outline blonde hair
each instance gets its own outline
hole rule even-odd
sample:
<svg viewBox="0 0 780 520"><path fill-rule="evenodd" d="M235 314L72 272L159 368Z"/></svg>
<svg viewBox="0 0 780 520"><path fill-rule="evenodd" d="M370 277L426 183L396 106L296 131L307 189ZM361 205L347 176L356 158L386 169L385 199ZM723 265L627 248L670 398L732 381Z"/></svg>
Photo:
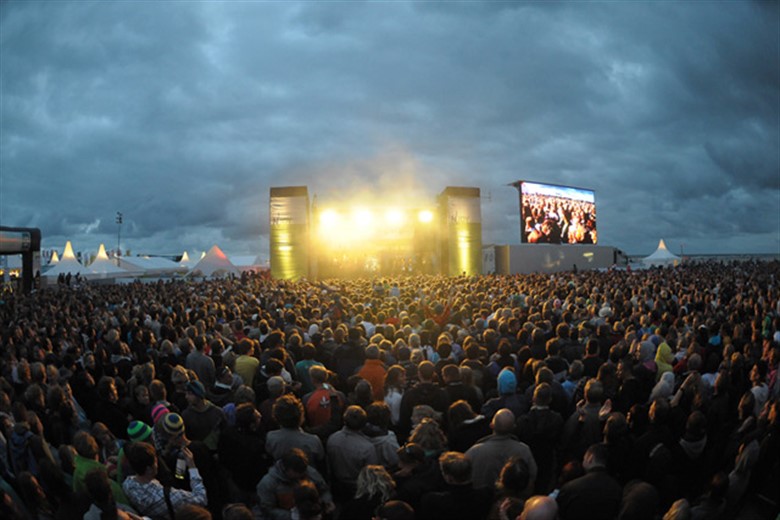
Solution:
<svg viewBox="0 0 780 520"><path fill-rule="evenodd" d="M392 496L395 489L395 483L392 477L384 467L380 465L368 465L361 470L358 476L356 485L357 489L355 498L358 499L364 496L368 497L381 496L381 503L388 501Z"/></svg>
<svg viewBox="0 0 780 520"><path fill-rule="evenodd" d="M189 376L188 372L185 368L180 365L172 367L171 377L171 381L175 384L180 383L185 383L189 381Z"/></svg>

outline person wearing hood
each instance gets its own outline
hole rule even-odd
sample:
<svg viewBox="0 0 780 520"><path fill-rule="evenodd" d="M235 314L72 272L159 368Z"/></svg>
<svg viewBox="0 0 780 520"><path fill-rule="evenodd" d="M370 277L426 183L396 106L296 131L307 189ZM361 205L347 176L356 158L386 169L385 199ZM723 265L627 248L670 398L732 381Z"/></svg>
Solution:
<svg viewBox="0 0 780 520"><path fill-rule="evenodd" d="M391 419L391 412L389 406L382 401L375 401L366 408L367 422L363 430L364 435L368 438L375 447L379 464L387 468L393 468L397 466L399 461L397 453L399 446L395 433L389 430Z"/></svg>
<svg viewBox="0 0 780 520"><path fill-rule="evenodd" d="M672 451L673 459L682 489L680 490L684 496L696 496L702 492L705 482L705 470L707 466L704 455L708 440L707 433L707 417L699 410L692 412L687 419L684 433Z"/></svg>
<svg viewBox="0 0 780 520"><path fill-rule="evenodd" d="M655 361L657 369L656 380L660 380L663 374L669 372L673 372L673 364L675 360L675 357L670 346L662 337L659 345L658 345L655 357Z"/></svg>
<svg viewBox="0 0 780 520"><path fill-rule="evenodd" d="M481 408L481 414L490 420L501 408L506 408L512 411L515 416L520 416L526 413L530 409L530 404L524 395L516 393L517 387L517 379L514 372L511 368L505 368L499 373L497 381L499 396L486 401Z"/></svg>
<svg viewBox="0 0 780 520"><path fill-rule="evenodd" d="M671 399L674 394L674 389L675 377L672 371L668 371L663 373L654 387L650 395L648 402L650 403L659 398Z"/></svg>
<svg viewBox="0 0 780 520"><path fill-rule="evenodd" d="M293 448L283 455L260 481L256 489L260 508L266 518L270 520L292 520L292 510L295 505L293 492L297 483L307 480L315 485L325 506L325 512L332 512L335 508L330 490L325 480L319 472L311 466L305 453L301 449Z"/></svg>

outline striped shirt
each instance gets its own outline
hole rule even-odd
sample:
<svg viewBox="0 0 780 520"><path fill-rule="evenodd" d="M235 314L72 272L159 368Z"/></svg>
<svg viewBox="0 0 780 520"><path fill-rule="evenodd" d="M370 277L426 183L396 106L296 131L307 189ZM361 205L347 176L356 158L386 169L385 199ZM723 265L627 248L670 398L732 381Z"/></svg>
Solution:
<svg viewBox="0 0 780 520"><path fill-rule="evenodd" d="M137 480L137 476L130 476L124 482L122 486L125 493L134 507L141 514L155 519L171 519L166 505L163 485L156 478L148 483L142 483ZM196 468L189 468L191 492L174 488L170 488L170 499L174 512L187 503L204 506L207 504L207 497L202 478Z"/></svg>

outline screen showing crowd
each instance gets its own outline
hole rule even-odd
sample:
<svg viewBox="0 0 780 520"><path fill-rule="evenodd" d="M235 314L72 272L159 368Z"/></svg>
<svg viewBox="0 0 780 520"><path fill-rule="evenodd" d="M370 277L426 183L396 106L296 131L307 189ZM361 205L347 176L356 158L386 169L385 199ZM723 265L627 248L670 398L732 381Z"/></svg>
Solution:
<svg viewBox="0 0 780 520"><path fill-rule="evenodd" d="M595 191L563 186L526 182L515 183L520 193L521 222L522 228L521 238L522 243L574 244L597 244Z"/></svg>

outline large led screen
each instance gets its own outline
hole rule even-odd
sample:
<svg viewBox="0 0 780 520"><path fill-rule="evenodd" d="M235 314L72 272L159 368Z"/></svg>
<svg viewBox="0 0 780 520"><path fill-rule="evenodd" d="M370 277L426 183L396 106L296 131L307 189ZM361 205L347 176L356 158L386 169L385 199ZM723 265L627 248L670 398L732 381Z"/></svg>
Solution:
<svg viewBox="0 0 780 520"><path fill-rule="evenodd" d="M591 190L564 186L518 181L515 185L519 190L522 228L521 243L574 244L597 244L595 192Z"/></svg>

